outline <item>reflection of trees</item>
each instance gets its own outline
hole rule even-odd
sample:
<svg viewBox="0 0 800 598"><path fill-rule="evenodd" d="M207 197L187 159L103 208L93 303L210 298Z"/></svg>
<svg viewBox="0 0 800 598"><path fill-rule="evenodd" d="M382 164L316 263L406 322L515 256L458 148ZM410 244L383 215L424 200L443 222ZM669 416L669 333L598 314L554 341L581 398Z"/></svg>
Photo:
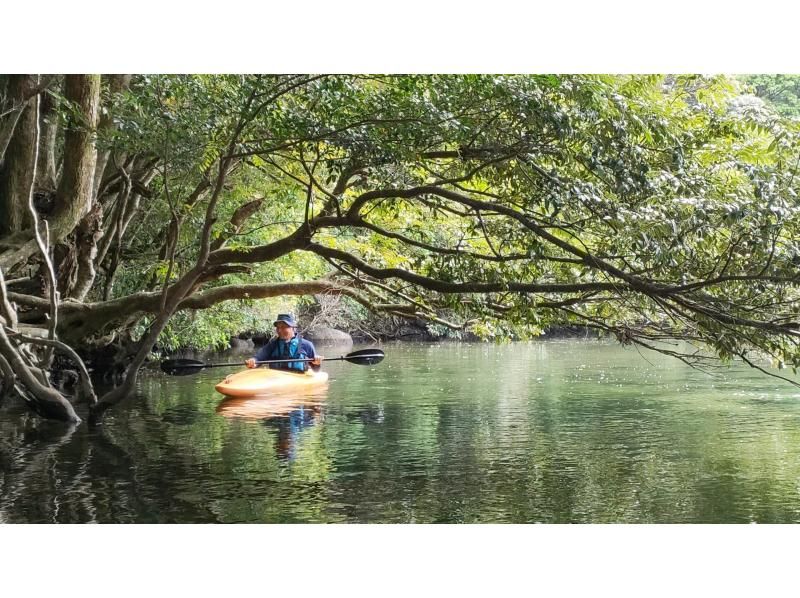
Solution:
<svg viewBox="0 0 800 598"><path fill-rule="evenodd" d="M0 487L0 518L9 521L34 522L111 522L140 521L142 509L132 478L133 465L130 457L107 439L101 430L78 429L49 422L41 422L29 416L23 416L3 429L2 450L0 454L2 475Z"/></svg>
<svg viewBox="0 0 800 598"><path fill-rule="evenodd" d="M539 362L523 349L515 364L514 349L492 348L495 358L489 359L477 348L436 348L442 367L436 372L427 359L405 362L381 388L382 426L328 413L324 434L332 436L333 470L329 493L339 499L334 512L358 521L598 521L737 521L749 518L762 521L793 521L797 517L781 502L794 495L800 462L783 454L800 440L794 426L770 425L771 434L764 434L764 427L722 405L723 413L705 410L713 398L680 395L674 390L684 381L688 388L705 386L702 375L677 365L644 364L633 355L602 345L571 357L575 345L553 345ZM471 361L455 366L447 351L468 352ZM353 386L344 393L364 397L370 390ZM749 450L740 451L740 439ZM346 388L348 380L336 380Z"/></svg>
<svg viewBox="0 0 800 598"><path fill-rule="evenodd" d="M27 492L27 482L32 478L42 479L53 484L48 472L56 465L59 450L74 434L75 426L38 426L27 415L11 421L4 431L0 452L0 521L13 521L16 510L22 511L28 517L45 521L52 521L53 512L59 508L56 496L51 500L36 499Z"/></svg>
<svg viewBox="0 0 800 598"><path fill-rule="evenodd" d="M629 354L609 347L587 348L553 343L544 348L448 346L435 349L399 348L390 367L335 378L336 393L322 402L290 400L244 405L222 417L224 403L200 375L192 380L145 379L141 398L110 414L102 429L71 429L31 416L0 417L0 517L6 521L217 521L548 522L795 521L800 438L798 409L770 388L760 392L762 381L734 372L716 385L740 398L689 393L705 386L700 374L657 362L640 370Z"/></svg>

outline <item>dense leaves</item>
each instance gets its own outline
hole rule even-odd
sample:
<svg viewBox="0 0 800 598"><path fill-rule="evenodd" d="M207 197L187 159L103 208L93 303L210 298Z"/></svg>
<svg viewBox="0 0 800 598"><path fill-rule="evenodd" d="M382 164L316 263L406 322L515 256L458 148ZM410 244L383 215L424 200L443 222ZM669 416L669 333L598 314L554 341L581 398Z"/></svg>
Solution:
<svg viewBox="0 0 800 598"><path fill-rule="evenodd" d="M678 76L337 76L297 78L241 77L143 77L129 95L128 111L120 117L119 143L155 150L166 165L158 184L162 191L149 216L153 224L167 217L168 188L179 198L218 158L236 115L247 114L248 122L236 144L239 162L228 179L214 235L230 234L229 218L245 201L263 197L263 206L226 245L241 252L278 241L309 224L306 248L328 260L312 266L295 250L279 269L270 263L252 266L248 277L261 280L312 279L334 265L338 275L354 277L365 296L378 305L414 304L416 314L465 322L482 335L530 336L553 324L580 323L615 332L625 342L674 338L703 340L725 358L764 348L780 361L794 363L794 270L800 257L793 233L797 223L795 168L798 128L765 105L750 105L735 81L722 77ZM203 205L187 206L178 259L190 261ZM133 251L142 261L127 272L160 281L168 267L143 251ZM243 101L254 89L265 102L242 109ZM222 284L243 279L236 273L208 283ZM154 248L146 235L132 242ZM159 142L172 149L158 154ZM474 283L490 292L472 292ZM531 288L509 289L511 282ZM369 284L378 277L384 288Z"/></svg>
<svg viewBox="0 0 800 598"><path fill-rule="evenodd" d="M793 78L752 77L738 80L720 76L502 75L158 75L133 77L127 89L105 90L96 146L108 156L91 203L98 230L82 255L79 244L70 252L93 278L86 305L64 303L59 324L61 337L75 343L98 342L130 334L146 343L160 333L163 347L220 345L229 333L268 326L275 301L288 308L301 296L323 289L374 313L426 321L432 332L474 333L486 338L532 338L553 325L582 325L698 363L707 361L710 352L723 359L740 358L760 368L764 357L795 368L800 361L797 296L798 236L798 123L792 119ZM22 272L33 254L9 250L0 257L11 275ZM39 298L17 294L29 323L45 321ZM695 342L699 351L679 351L670 340ZM77 231L94 230L84 218ZM72 109L63 98L59 110Z"/></svg>

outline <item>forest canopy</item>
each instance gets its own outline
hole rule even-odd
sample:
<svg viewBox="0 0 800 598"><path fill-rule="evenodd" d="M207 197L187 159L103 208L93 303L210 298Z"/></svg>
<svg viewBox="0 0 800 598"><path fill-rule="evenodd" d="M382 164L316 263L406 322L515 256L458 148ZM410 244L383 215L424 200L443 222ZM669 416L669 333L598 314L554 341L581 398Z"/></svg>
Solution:
<svg viewBox="0 0 800 598"><path fill-rule="evenodd" d="M214 344L243 328L265 326L270 313L255 301L268 298L291 306L300 296L336 296L356 310L426 322L436 333L472 333L484 338L534 339L549 327L577 325L615 336L621 343L654 348L693 364L737 358L757 367L800 364L800 308L798 304L798 128L794 82L761 76L634 75L12 75L0 77L0 314L4 321L0 350L3 389L25 396L33 408L49 417L78 418L71 403L51 388L43 375L56 352L86 355L100 347L114 347L127 372L123 384L98 399L87 381L82 394L96 415L131 392L136 375L155 345Z"/></svg>

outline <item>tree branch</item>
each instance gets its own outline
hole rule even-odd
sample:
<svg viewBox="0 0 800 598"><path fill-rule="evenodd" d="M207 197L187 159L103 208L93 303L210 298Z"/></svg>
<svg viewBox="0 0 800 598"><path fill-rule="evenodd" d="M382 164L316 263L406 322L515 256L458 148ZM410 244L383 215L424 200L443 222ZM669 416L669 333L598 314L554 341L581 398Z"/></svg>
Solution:
<svg viewBox="0 0 800 598"><path fill-rule="evenodd" d="M485 293L509 291L523 293L566 293L608 290L618 291L626 289L617 284L600 282L584 283L523 283L515 282L493 283L453 283L419 275L409 271L397 268L377 268L346 252L314 243L309 243L303 250L312 252L318 255L342 261L375 278L382 280L393 278L398 278L427 289L444 293Z"/></svg>
<svg viewBox="0 0 800 598"><path fill-rule="evenodd" d="M83 395L90 405L93 405L98 401L87 369L83 361L71 347L64 343L57 340L40 338L23 334L14 330L6 329L6 332L11 336L19 339L27 343L41 345L56 348L63 352L78 366L80 377Z"/></svg>

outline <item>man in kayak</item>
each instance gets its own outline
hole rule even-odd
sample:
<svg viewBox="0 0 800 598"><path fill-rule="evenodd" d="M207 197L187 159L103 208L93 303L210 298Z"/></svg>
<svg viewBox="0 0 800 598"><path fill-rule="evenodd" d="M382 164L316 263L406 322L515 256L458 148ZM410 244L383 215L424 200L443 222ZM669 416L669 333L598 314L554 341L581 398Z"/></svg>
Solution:
<svg viewBox="0 0 800 598"><path fill-rule="evenodd" d="M297 324L292 314L279 314L274 323L276 335L256 353L255 357L245 361L248 368L256 368L256 362L275 359L314 359L310 362L300 361L269 364L271 369L284 369L301 372L306 372L310 364L315 371L319 370L323 356L316 356L314 345L309 341L302 338L296 331Z"/></svg>

